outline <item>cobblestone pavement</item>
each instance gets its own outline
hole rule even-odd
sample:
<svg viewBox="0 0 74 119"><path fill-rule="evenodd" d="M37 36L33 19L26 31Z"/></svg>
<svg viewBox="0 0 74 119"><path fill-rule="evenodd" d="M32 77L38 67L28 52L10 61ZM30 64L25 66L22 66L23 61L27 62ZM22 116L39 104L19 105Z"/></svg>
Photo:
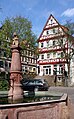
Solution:
<svg viewBox="0 0 74 119"><path fill-rule="evenodd" d="M71 102L71 106L70 115L70 119L74 119L74 87L64 87L58 86L60 87L51 87L50 86L49 91L59 92L63 93L67 93L70 98Z"/></svg>

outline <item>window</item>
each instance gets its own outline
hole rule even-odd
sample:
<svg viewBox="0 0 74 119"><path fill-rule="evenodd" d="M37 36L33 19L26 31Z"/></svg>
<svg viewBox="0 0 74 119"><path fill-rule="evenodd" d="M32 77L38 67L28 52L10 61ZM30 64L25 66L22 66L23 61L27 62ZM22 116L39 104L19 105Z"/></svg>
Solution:
<svg viewBox="0 0 74 119"><path fill-rule="evenodd" d="M49 47L49 41L47 41L47 47Z"/></svg>
<svg viewBox="0 0 74 119"><path fill-rule="evenodd" d="M27 55L28 57L28 52L30 51L27 51Z"/></svg>
<svg viewBox="0 0 74 119"><path fill-rule="evenodd" d="M6 52L4 50L4 57L6 57Z"/></svg>
<svg viewBox="0 0 74 119"><path fill-rule="evenodd" d="M53 52L53 58L56 58L56 54L57 53Z"/></svg>
<svg viewBox="0 0 74 119"><path fill-rule="evenodd" d="M53 27L53 33L55 33L55 29Z"/></svg>
<svg viewBox="0 0 74 119"><path fill-rule="evenodd" d="M53 22L53 19L51 19L51 26Z"/></svg>
<svg viewBox="0 0 74 119"><path fill-rule="evenodd" d="M35 63L35 60L33 58L33 63Z"/></svg>
<svg viewBox="0 0 74 119"><path fill-rule="evenodd" d="M55 45L55 41L53 41L53 47Z"/></svg>
<svg viewBox="0 0 74 119"><path fill-rule="evenodd" d="M25 52L25 55L27 55L27 49Z"/></svg>
<svg viewBox="0 0 74 119"><path fill-rule="evenodd" d="M49 43L49 47L52 46L52 40L50 40Z"/></svg>
<svg viewBox="0 0 74 119"><path fill-rule="evenodd" d="M30 51L28 51L28 56L30 56Z"/></svg>
<svg viewBox="0 0 74 119"><path fill-rule="evenodd" d="M28 58L29 63L30 62L30 58Z"/></svg>
<svg viewBox="0 0 74 119"><path fill-rule="evenodd" d="M52 74L51 73L51 67L49 68L44 69L46 70L46 75Z"/></svg>
<svg viewBox="0 0 74 119"><path fill-rule="evenodd" d="M35 68L33 68L33 71L35 71Z"/></svg>
<svg viewBox="0 0 74 119"><path fill-rule="evenodd" d="M43 47L43 43L41 43L41 47Z"/></svg>
<svg viewBox="0 0 74 119"><path fill-rule="evenodd" d="M41 55L41 59L44 59L44 55Z"/></svg>
<svg viewBox="0 0 74 119"><path fill-rule="evenodd" d="M32 54L30 50L30 52L30 57Z"/></svg>
<svg viewBox="0 0 74 119"><path fill-rule="evenodd" d="M54 34L53 33L53 29L50 30L50 35Z"/></svg>
<svg viewBox="0 0 74 119"><path fill-rule="evenodd" d="M25 69L23 65L22 67L22 71L25 71Z"/></svg>
<svg viewBox="0 0 74 119"><path fill-rule="evenodd" d="M27 67L24 68L27 69Z"/></svg>
<svg viewBox="0 0 74 119"><path fill-rule="evenodd" d="M32 62L32 57L31 59L31 64Z"/></svg>
<svg viewBox="0 0 74 119"><path fill-rule="evenodd" d="M57 58L60 58L60 53L58 51Z"/></svg>
<svg viewBox="0 0 74 119"><path fill-rule="evenodd" d="M64 55L62 51L61 53L61 57L65 56Z"/></svg>
<svg viewBox="0 0 74 119"><path fill-rule="evenodd" d="M46 74L48 74L48 69L46 69Z"/></svg>
<svg viewBox="0 0 74 119"><path fill-rule="evenodd" d="M49 74L51 74L51 66L49 69Z"/></svg>
<svg viewBox="0 0 74 119"><path fill-rule="evenodd" d="M33 56L33 52L31 52L31 56Z"/></svg>
<svg viewBox="0 0 74 119"><path fill-rule="evenodd" d="M4 68L3 67L3 61L0 61L0 67Z"/></svg>
<svg viewBox="0 0 74 119"><path fill-rule="evenodd" d="M47 56L47 58L50 58L50 53L48 53Z"/></svg>
<svg viewBox="0 0 74 119"><path fill-rule="evenodd" d="M49 32L49 31L46 32L48 36Z"/></svg>

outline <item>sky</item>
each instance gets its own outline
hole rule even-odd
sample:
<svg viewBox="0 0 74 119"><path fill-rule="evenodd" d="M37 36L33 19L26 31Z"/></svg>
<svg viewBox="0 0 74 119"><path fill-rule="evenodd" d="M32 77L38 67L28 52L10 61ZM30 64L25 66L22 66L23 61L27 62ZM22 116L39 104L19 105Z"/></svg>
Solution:
<svg viewBox="0 0 74 119"><path fill-rule="evenodd" d="M18 16L23 16L21 17L28 18L32 23L32 30L37 36L38 38L39 36L40 35L45 24L51 13L56 19L57 19L59 23L63 25L63 24L67 23L65 22L71 20L69 21L74 22L74 0L0 0L0 25L2 21L3 22L7 17L10 18Z"/></svg>

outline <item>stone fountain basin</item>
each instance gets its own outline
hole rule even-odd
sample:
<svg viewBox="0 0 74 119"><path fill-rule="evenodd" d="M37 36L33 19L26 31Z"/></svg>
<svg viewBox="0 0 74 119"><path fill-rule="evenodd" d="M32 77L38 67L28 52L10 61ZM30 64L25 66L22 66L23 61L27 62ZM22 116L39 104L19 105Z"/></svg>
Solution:
<svg viewBox="0 0 74 119"><path fill-rule="evenodd" d="M29 98L33 96L34 97L36 97L42 99L38 101L38 100L34 102L33 101L31 102L26 103L22 102L24 103L10 104L6 104L2 105L1 103L0 107L0 117L1 117L0 119L7 119L5 118L12 119L52 119L50 118L55 119L68 119L69 115L69 105L68 96L67 94L52 92L54 91L49 92L51 91L46 91L30 92L26 92L25 90L24 95L24 99L25 97ZM60 97L56 99L49 99L44 97ZM7 95L7 92L4 94Z"/></svg>

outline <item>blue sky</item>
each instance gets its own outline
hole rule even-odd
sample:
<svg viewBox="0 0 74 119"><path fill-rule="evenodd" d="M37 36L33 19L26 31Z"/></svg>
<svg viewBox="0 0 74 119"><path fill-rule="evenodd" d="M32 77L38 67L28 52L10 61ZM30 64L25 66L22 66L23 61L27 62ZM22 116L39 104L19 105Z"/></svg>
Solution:
<svg viewBox="0 0 74 119"><path fill-rule="evenodd" d="M0 0L0 7L3 9L0 9L0 22L4 21L5 19L5 18L9 17L9 18L21 15L23 17L27 18L32 22L33 28L32 28L34 33L38 36L39 36L47 20L51 13L52 14L53 14L55 18L60 22L58 23L65 24L66 21L68 20L72 20L74 23L74 0Z"/></svg>

